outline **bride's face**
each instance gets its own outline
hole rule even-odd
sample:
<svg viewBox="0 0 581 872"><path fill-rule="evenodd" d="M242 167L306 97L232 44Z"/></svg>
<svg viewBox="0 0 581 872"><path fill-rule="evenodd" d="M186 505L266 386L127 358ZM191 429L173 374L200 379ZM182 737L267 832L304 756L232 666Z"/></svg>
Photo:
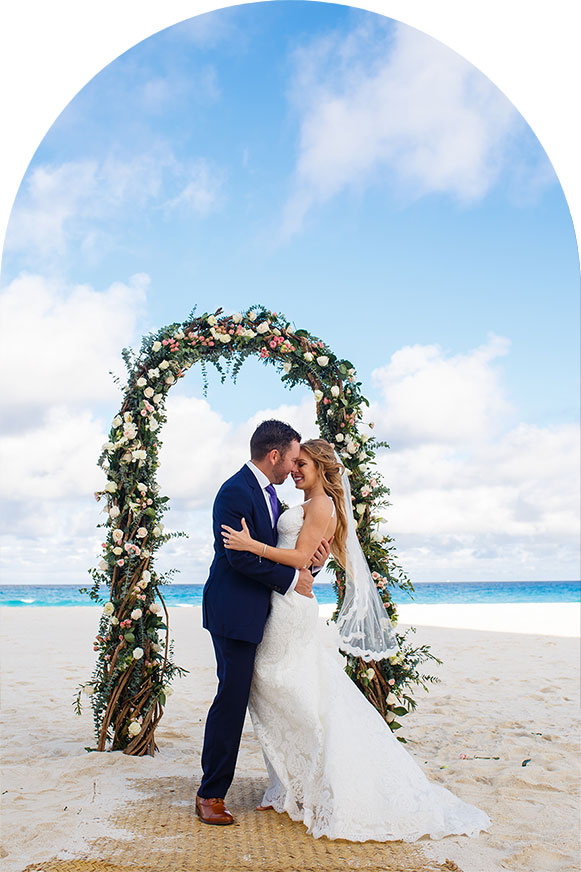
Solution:
<svg viewBox="0 0 581 872"><path fill-rule="evenodd" d="M313 460L301 448L295 469L292 474L296 489L307 490L315 486L319 479L319 474L316 466Z"/></svg>

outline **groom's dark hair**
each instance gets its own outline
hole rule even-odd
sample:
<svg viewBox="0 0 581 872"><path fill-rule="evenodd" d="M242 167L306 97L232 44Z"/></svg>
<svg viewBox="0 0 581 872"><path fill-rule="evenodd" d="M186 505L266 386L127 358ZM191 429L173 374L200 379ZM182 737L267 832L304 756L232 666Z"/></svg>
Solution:
<svg viewBox="0 0 581 872"><path fill-rule="evenodd" d="M289 425L283 422L274 419L270 419L262 422L256 429L253 434L250 441L250 452L252 460L262 460L271 450L277 449L283 457L293 441L301 441L301 435Z"/></svg>

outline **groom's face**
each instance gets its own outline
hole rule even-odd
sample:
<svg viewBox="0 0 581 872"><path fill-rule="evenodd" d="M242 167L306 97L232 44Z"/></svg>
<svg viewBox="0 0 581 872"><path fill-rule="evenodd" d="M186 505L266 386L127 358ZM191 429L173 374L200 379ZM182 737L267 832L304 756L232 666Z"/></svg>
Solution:
<svg viewBox="0 0 581 872"><path fill-rule="evenodd" d="M271 452L272 464L272 474L271 481L275 484L282 484L291 472L295 471L300 451L300 443L297 441L293 441L282 456L277 450Z"/></svg>

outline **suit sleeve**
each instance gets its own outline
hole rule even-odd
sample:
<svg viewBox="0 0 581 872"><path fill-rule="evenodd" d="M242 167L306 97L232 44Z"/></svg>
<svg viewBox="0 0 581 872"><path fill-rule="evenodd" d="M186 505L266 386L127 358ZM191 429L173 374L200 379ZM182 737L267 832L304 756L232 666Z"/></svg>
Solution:
<svg viewBox="0 0 581 872"><path fill-rule="evenodd" d="M242 489L225 489L219 493L214 503L213 522L216 551L224 555L234 570L282 594L286 593L297 573L293 567L278 564L245 551L237 551L224 548L222 537L222 524L226 524L238 530L242 528L241 517L245 518L251 536L260 542L261 536L256 531L253 503L248 494Z"/></svg>

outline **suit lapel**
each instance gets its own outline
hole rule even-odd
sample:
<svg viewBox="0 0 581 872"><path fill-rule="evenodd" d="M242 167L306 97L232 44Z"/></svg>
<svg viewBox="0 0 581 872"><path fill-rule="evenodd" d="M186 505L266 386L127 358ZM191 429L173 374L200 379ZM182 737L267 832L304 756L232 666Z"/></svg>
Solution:
<svg viewBox="0 0 581 872"><path fill-rule="evenodd" d="M248 483L254 494L254 501L257 507L258 515L262 520L262 524L260 533L270 540L265 544L273 544L275 540L276 535L272 525L270 516L262 490L255 476L249 468L245 465L242 470Z"/></svg>

